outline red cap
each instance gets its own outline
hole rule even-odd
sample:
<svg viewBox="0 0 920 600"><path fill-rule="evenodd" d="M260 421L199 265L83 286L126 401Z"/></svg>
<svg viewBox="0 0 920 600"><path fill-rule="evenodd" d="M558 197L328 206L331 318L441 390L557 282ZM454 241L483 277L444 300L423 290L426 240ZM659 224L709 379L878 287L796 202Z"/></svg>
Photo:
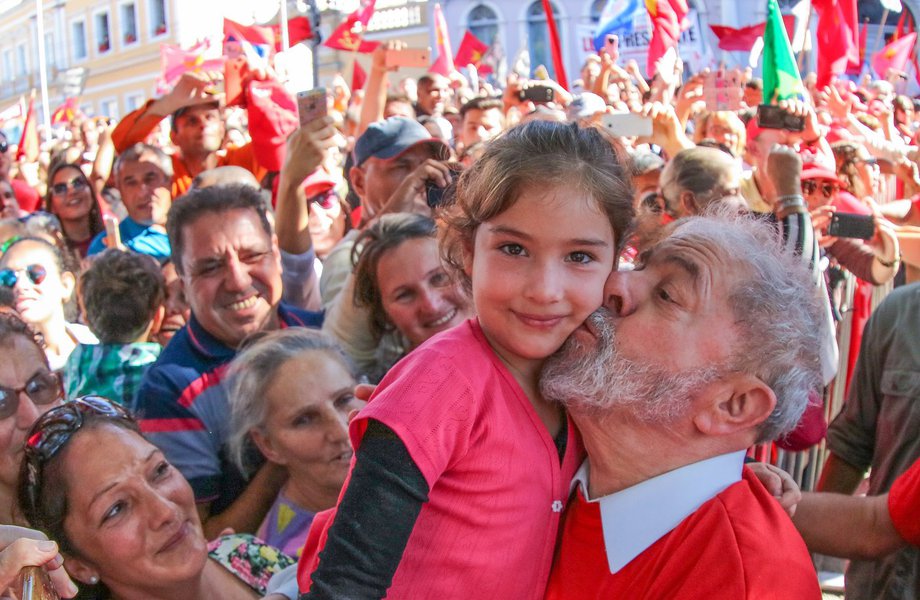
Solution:
<svg viewBox="0 0 920 600"><path fill-rule="evenodd" d="M255 156L260 165L270 171L280 171L283 165L286 151L286 139L299 125L295 100L283 87L280 82L274 80L254 81L249 82L244 92L248 109L248 125Z"/></svg>
<svg viewBox="0 0 920 600"><path fill-rule="evenodd" d="M802 171L800 180L819 179L830 180L842 185L845 183L838 177L834 168L834 164L833 160L827 158L808 147L804 147L799 150L799 155L802 161Z"/></svg>

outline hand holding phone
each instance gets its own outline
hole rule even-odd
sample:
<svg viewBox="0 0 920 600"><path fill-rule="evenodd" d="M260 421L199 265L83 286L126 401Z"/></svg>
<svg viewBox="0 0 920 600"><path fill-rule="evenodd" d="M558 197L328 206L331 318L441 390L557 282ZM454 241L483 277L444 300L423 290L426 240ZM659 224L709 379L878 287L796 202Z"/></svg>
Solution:
<svg viewBox="0 0 920 600"><path fill-rule="evenodd" d="M610 34L606 36L604 46L602 52L606 53L614 63L619 59L618 40L618 36L614 34Z"/></svg>
<svg viewBox="0 0 920 600"><path fill-rule="evenodd" d="M124 248L120 235L119 221L116 216L106 215L103 218L104 225L106 233L105 243L107 247L122 250L126 249Z"/></svg>
<svg viewBox="0 0 920 600"><path fill-rule="evenodd" d="M327 109L326 90L323 86L310 90L302 91L297 94L297 105L300 125L303 126L327 115Z"/></svg>

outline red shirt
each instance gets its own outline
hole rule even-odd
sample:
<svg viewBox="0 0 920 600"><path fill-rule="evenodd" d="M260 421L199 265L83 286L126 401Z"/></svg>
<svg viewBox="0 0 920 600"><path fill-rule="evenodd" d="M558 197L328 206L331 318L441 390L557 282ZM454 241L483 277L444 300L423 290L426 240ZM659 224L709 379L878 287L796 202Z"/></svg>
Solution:
<svg viewBox="0 0 920 600"><path fill-rule="evenodd" d="M889 511L893 524L900 535L913 545L920 545L920 460L916 460L910 468L897 478L890 489L888 503Z"/></svg>
<svg viewBox="0 0 920 600"><path fill-rule="evenodd" d="M31 213L42 209L42 199L36 190L23 181L18 179L11 179L10 183L20 209L26 212Z"/></svg>
<svg viewBox="0 0 920 600"><path fill-rule="evenodd" d="M808 551L788 517L750 471L745 468L742 480L732 485L710 500L615 574L610 574L604 545L599 503L587 503L579 489L567 507L559 546L546 596L546 600L639 599L658 600L738 600L742 599L799 600L821 599L821 593Z"/></svg>

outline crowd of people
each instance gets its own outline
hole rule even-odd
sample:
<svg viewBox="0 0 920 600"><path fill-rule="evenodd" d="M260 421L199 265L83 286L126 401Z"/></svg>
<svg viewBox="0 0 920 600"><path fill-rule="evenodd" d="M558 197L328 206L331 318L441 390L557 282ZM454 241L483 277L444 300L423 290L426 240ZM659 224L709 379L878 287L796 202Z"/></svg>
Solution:
<svg viewBox="0 0 920 600"><path fill-rule="evenodd" d="M908 599L920 594L920 337L916 319L920 286L920 121L913 101L887 80L838 81L820 90L809 76L803 97L774 103L750 71L733 74L743 87L730 107L707 105L711 74L660 73L650 80L614 52L591 56L569 90L549 79L404 76L386 58L406 45L390 40L376 48L364 90L349 90L340 76L328 87L326 111L282 136L264 132L261 104L227 108L213 88L220 74L186 72L172 89L118 121L77 117L35 164L16 163L11 143L0 133L0 516L0 587L16 587L20 566L42 565L63 598L346 598L821 598L810 551L850 558L846 598ZM758 443L797 452L825 441L830 453L817 489L801 492L789 474L746 458ZM802 127L778 128L757 113L758 104L772 104ZM842 412L826 423L830 387L850 389ZM644 136L623 130L624 116L648 128ZM898 287L873 313L871 295ZM854 496L870 467L868 496ZM281 85L260 71L259 85Z"/></svg>

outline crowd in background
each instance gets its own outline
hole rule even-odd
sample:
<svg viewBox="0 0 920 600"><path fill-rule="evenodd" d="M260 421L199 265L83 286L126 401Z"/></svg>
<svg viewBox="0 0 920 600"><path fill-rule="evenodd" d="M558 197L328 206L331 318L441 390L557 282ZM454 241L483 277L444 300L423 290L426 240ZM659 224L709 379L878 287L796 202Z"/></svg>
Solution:
<svg viewBox="0 0 920 600"><path fill-rule="evenodd" d="M432 337L458 334L478 318L486 325L492 302L554 282L515 281L512 271L487 273L474 261L480 238L467 233L515 210L493 202L557 188L564 169L588 169L546 141L581 135L570 147L609 167L610 181L580 170L550 214L517 212L506 227L540 214L547 227L610 222L609 250L620 271L642 269L677 219L714 213L752 214L769 224L809 269L820 316L814 331L819 381L791 432L765 441L794 452L825 442L832 453L817 489L853 495L871 466L870 496L883 496L920 456L920 419L915 286L920 267L920 101L899 93L900 78L840 80L820 90L808 76L804 99L779 102L779 111L802 127L775 127L758 119L763 85L749 70L732 72L738 94L723 106L712 106L710 85L727 70L684 74L681 63L647 81L636 64L605 52L589 57L569 91L551 80L510 75L506 81L431 74L410 79L386 61L405 44L389 40L376 49L364 89L351 91L339 75L328 85L325 110L285 136L264 130L265 106L225 107L214 89L220 74L189 72L168 92L117 122L80 115L45 143L38 163L16 163L14 144L0 134L0 349L0 523L37 529L56 543L22 541L34 531L4 530L23 564L47 564L60 592L76 591L59 569L62 562L84 598L249 598L275 594L297 597L292 567L318 532L343 571L301 562L301 592L312 568L321 582L380 575L342 549L343 531L313 518L338 504L343 484L393 486L434 499L433 480L408 441L409 458L427 476L416 484L400 462L351 472L356 434L367 456L402 456L388 443L407 434L393 423L406 416L376 400L348 427L377 384L397 386ZM845 549L821 538L816 496L807 493L796 521L812 550L853 556L847 598L910 598L920 589L920 558L900 540L871 551ZM565 444L578 445L566 416L550 403L534 402L568 480ZM503 358L545 350L520 348L484 327L477 335ZM828 391L834 385L849 388L849 401L832 424L825 421ZM867 235L836 228L841 214L861 216ZM408 537L396 548L410 565L421 543ZM899 288L873 316L872 290ZM516 379L527 398L541 397L532 375ZM397 576L391 597L411 597L412 582ZM508 255L527 255L527 240L501 246ZM580 213L584 197L603 206L589 218ZM419 408L409 432L436 417ZM413 524L436 533L423 511ZM854 315L844 337L837 330L849 311ZM393 540L369 540L387 554ZM272 73L254 73L254 81L272 83ZM590 262L580 248L569 262ZM411 389L423 384L413 370ZM382 570L391 581L396 564Z"/></svg>

